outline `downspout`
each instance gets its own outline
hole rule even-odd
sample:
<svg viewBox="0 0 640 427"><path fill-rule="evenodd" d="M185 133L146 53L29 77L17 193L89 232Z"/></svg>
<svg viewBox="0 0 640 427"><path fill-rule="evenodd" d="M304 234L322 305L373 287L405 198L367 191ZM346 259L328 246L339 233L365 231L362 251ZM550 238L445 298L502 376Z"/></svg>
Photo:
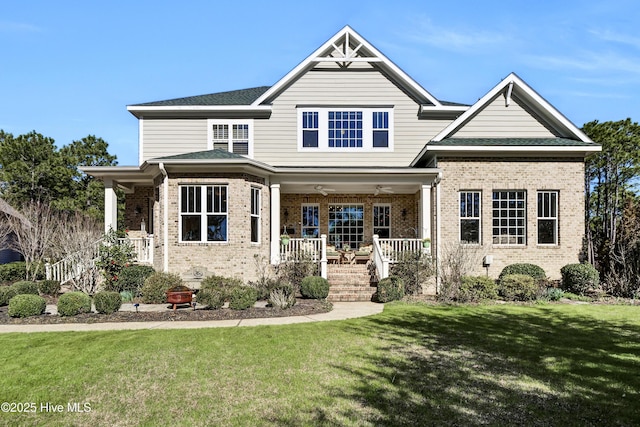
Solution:
<svg viewBox="0 0 640 427"><path fill-rule="evenodd" d="M442 256L441 250L442 246L441 237L441 188L440 184L442 177L442 172L438 172L438 174L434 182L436 189L436 258L436 294L439 294L441 283L441 260Z"/></svg>
<svg viewBox="0 0 640 427"><path fill-rule="evenodd" d="M169 253L169 248L168 244L169 236L168 223L169 219L168 210L168 174L164 166L163 162L159 162L159 168L163 176L163 271L168 273L169 267L168 259Z"/></svg>

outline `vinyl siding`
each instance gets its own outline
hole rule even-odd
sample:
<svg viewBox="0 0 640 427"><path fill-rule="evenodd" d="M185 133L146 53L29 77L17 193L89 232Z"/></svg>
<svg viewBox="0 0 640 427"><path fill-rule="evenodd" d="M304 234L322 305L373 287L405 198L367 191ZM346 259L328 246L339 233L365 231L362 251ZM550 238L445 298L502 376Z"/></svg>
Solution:
<svg viewBox="0 0 640 427"><path fill-rule="evenodd" d="M207 119L145 119L142 123L143 140L142 145L143 153L143 161L153 158L207 150Z"/></svg>
<svg viewBox="0 0 640 427"><path fill-rule="evenodd" d="M289 87L273 101L271 118L267 120L255 120L254 125L255 144L254 149L254 159L278 166L301 166L305 165L324 166L408 166L428 141L448 124L451 120L418 120L417 116L419 105L385 77L377 71L332 71L325 70L308 72ZM335 106L341 105L376 106L394 106L394 152L387 152L298 152L297 139L297 107L302 105Z"/></svg>
<svg viewBox="0 0 640 427"><path fill-rule="evenodd" d="M547 127L539 120L535 116L535 114L524 109L521 104L514 95L508 107L505 104L505 99L503 94L499 94L486 108L483 109L454 134L451 136L458 138L508 138L512 137L527 138L544 138L561 136Z"/></svg>

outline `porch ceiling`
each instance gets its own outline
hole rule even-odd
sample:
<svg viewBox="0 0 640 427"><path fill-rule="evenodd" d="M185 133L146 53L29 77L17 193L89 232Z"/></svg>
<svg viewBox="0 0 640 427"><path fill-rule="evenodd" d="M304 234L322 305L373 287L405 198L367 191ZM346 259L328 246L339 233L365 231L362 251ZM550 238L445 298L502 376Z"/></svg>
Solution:
<svg viewBox="0 0 640 427"><path fill-rule="evenodd" d="M279 175L273 181L281 184L281 194L320 194L325 195L346 194L370 194L374 195L397 194L414 194L419 191L422 185L429 185L437 179L439 170L432 169L430 170L423 170L419 173L414 170L409 173L405 170L401 172L389 170L385 171L362 173L337 173L291 174Z"/></svg>

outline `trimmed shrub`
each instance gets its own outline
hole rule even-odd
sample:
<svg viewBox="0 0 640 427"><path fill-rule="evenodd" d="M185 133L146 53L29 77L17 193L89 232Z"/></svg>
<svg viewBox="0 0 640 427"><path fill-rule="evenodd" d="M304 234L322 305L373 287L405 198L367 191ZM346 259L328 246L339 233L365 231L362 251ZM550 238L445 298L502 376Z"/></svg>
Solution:
<svg viewBox="0 0 640 427"><path fill-rule="evenodd" d="M129 291L135 295L139 294L142 287L146 279L155 272L153 267L145 265L130 265L132 266L124 267L119 273L117 281L113 281L109 283L109 290L116 291L116 292Z"/></svg>
<svg viewBox="0 0 640 427"><path fill-rule="evenodd" d="M546 274L544 270L540 267L534 264L526 263L516 263L507 266L502 270L498 278L499 283L504 276L516 274L526 275L531 277L537 282L542 281L546 279Z"/></svg>
<svg viewBox="0 0 640 427"><path fill-rule="evenodd" d="M69 292L60 296L57 307L59 316L74 316L78 314L91 312L91 299L87 294L80 292Z"/></svg>
<svg viewBox="0 0 640 427"><path fill-rule="evenodd" d="M26 317L40 315L44 313L46 308L46 300L38 295L28 294L15 295L9 302L8 313L9 317Z"/></svg>
<svg viewBox="0 0 640 427"><path fill-rule="evenodd" d="M257 293L256 289L251 287L245 286L236 286L230 290L229 295L229 308L236 310L242 310L247 309L251 307L256 303L257 299Z"/></svg>
<svg viewBox="0 0 640 427"><path fill-rule="evenodd" d="M196 302L201 305L202 305L204 309L219 309L223 306L226 299L226 294L224 290L220 289L202 289L197 292L196 298Z"/></svg>
<svg viewBox="0 0 640 427"><path fill-rule="evenodd" d="M272 307L280 309L286 309L291 307L295 305L296 301L294 289L294 286L287 282L278 282L271 290L269 296L268 302Z"/></svg>
<svg viewBox="0 0 640 427"><path fill-rule="evenodd" d="M94 298L94 302L95 306L97 312L103 314L111 314L118 311L122 304L122 300L120 294L117 292L106 291L102 291L95 294Z"/></svg>
<svg viewBox="0 0 640 427"><path fill-rule="evenodd" d="M544 297L546 299L550 301L557 301L561 299L564 295L564 293L561 289L553 287L548 287L545 292Z"/></svg>
<svg viewBox="0 0 640 427"><path fill-rule="evenodd" d="M12 286L18 295L25 294L39 295L38 286L36 282L28 281L20 281L13 284Z"/></svg>
<svg viewBox="0 0 640 427"><path fill-rule="evenodd" d="M492 300L498 298L498 287L494 279L484 276L462 276L462 282L458 291L457 300L463 302L476 302L484 300Z"/></svg>
<svg viewBox="0 0 640 427"><path fill-rule="evenodd" d="M0 282L14 282L26 279L26 266L25 262L19 261L21 262L14 262L0 265Z"/></svg>
<svg viewBox="0 0 640 427"><path fill-rule="evenodd" d="M599 285L599 272L590 264L568 264L561 268L562 280L562 288L567 291L580 295L584 295L589 289L597 289Z"/></svg>
<svg viewBox="0 0 640 427"><path fill-rule="evenodd" d="M308 276L303 279L301 283L300 290L301 294L304 298L315 299L326 299L329 293L329 282L324 278L317 276Z"/></svg>
<svg viewBox="0 0 640 427"><path fill-rule="evenodd" d="M402 279L394 276L390 276L379 281L377 288L376 297L378 301L383 303L402 299L404 295L404 283Z"/></svg>
<svg viewBox="0 0 640 427"><path fill-rule="evenodd" d="M12 298L17 295L17 294L15 290L12 286L0 286L0 306L8 305L11 298Z"/></svg>
<svg viewBox="0 0 640 427"><path fill-rule="evenodd" d="M500 296L507 300L516 301L528 301L536 299L540 295L541 289L540 285L531 276L523 274L510 274L502 277L498 289Z"/></svg>
<svg viewBox="0 0 640 427"><path fill-rule="evenodd" d="M161 304L166 302L166 291L171 288L178 286L182 286L183 282L180 276L172 273L156 272L149 276L145 281L141 289L142 301L147 304Z"/></svg>
<svg viewBox="0 0 640 427"><path fill-rule="evenodd" d="M215 276L209 276L203 279L200 286L200 289L226 289L227 291L234 287L240 286L244 286L244 283L241 279L221 276L213 275Z"/></svg>
<svg viewBox="0 0 640 427"><path fill-rule="evenodd" d="M37 283L38 289L40 293L44 295L55 296L59 294L61 287L60 282L53 280L44 280Z"/></svg>

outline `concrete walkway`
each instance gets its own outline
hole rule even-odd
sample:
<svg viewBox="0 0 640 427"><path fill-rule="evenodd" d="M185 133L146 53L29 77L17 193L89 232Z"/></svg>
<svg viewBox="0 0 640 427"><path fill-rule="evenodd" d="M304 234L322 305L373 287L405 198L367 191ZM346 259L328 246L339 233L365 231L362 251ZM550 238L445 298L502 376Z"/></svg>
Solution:
<svg viewBox="0 0 640 427"><path fill-rule="evenodd" d="M49 332L72 331L138 330L151 329L186 329L224 327L271 325L278 325L337 320L342 320L367 316L383 312L384 304L368 302L334 302L332 312L300 316L263 318L199 321L172 321L150 322L97 323L87 324L77 323L61 324L15 325L0 325L0 333L21 332ZM154 306L148 305L140 306L146 311L166 310L167 304ZM124 304L121 310L134 311L133 307ZM48 305L46 311L53 315L52 311Z"/></svg>

